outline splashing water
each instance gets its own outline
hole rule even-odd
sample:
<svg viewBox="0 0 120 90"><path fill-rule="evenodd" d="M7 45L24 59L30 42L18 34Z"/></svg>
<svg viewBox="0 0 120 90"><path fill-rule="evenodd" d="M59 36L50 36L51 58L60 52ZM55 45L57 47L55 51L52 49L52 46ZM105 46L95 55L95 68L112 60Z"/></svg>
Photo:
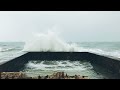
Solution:
<svg viewBox="0 0 120 90"><path fill-rule="evenodd" d="M49 52L47 51L52 52L89 52L103 55L116 56L114 57L120 58L120 53L117 51L113 52L105 51L101 49L97 48L98 49L94 48L87 48L79 46L75 43L71 43L71 44L66 42L59 37L58 37L57 33L49 31L46 33L41 33L37 34L28 41L26 43L24 47L23 51L27 51L28 52L32 51L35 52L33 51L38 52Z"/></svg>
<svg viewBox="0 0 120 90"><path fill-rule="evenodd" d="M81 70L92 69L92 65L91 67L90 63L86 62L85 65L86 63L86 68L84 64L83 66L83 62L82 65L80 61L71 61L67 60L65 61L43 61L39 62L35 61L34 62L30 61L26 66L27 68L31 68L37 70L37 69L44 70L54 70L52 71L61 70Z"/></svg>
<svg viewBox="0 0 120 90"><path fill-rule="evenodd" d="M0 51L1 53L2 49L0 46Z"/></svg>
<svg viewBox="0 0 120 90"><path fill-rule="evenodd" d="M57 33L51 32L46 32L48 33L43 34L45 33L38 34L31 40L28 42L26 44L23 50L24 51L51 51L49 52L54 51L70 51L68 52L73 51L79 51L79 46L78 48L77 44L73 43L74 44L69 44L60 39L56 34Z"/></svg>

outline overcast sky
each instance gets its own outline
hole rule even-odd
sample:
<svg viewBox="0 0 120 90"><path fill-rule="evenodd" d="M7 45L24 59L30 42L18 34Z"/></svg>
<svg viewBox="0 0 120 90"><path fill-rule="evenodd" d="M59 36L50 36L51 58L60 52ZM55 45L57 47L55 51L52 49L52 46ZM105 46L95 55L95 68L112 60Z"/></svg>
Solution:
<svg viewBox="0 0 120 90"><path fill-rule="evenodd" d="M0 11L0 41L23 41L27 40L28 38L32 36L33 33L39 33L47 31L48 29L51 30L58 32L60 32L60 36L66 41L80 42L97 41L120 41L120 11Z"/></svg>

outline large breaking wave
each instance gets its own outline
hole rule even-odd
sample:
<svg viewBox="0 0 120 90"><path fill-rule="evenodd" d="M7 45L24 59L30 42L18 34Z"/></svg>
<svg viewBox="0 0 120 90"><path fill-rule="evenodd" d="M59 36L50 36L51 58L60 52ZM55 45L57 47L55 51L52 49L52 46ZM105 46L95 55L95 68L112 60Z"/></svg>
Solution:
<svg viewBox="0 0 120 90"><path fill-rule="evenodd" d="M25 45L23 51L32 52L30 51L41 52L89 52L99 54L107 55L116 57L120 58L120 51L106 51L102 49L98 48L94 48L84 47L81 46L76 43L68 43L61 39L57 34L57 33L49 31L46 33L41 33L37 34L33 37L31 37L31 39L25 43Z"/></svg>
<svg viewBox="0 0 120 90"><path fill-rule="evenodd" d="M44 33L36 34L34 38L33 38L27 42L26 43L24 48L23 51L48 51L52 52L53 51L58 51L56 52L61 51L70 51L68 52L73 51L79 51L79 46L78 48L77 44L74 43L70 44L67 43L63 40L59 38L56 34L57 33L51 32L46 32L48 33Z"/></svg>

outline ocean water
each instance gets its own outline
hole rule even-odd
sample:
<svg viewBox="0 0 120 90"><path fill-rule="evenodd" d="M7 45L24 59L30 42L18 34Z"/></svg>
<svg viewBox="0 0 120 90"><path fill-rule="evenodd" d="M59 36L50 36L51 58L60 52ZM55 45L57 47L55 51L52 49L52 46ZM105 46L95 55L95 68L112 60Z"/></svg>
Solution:
<svg viewBox="0 0 120 90"><path fill-rule="evenodd" d="M12 59L21 55L25 53L26 52L22 52L23 48L24 48L24 44L26 43L23 42L0 42L0 63L3 63Z"/></svg>
<svg viewBox="0 0 120 90"><path fill-rule="evenodd" d="M120 42L73 42L77 44L79 48L78 48L80 52L85 52L83 51L90 52L91 52L99 54L112 56L118 58L120 58ZM0 62L1 62L12 59L13 58L14 58L23 54L27 52L25 51L23 51L25 44L24 42L0 42Z"/></svg>
<svg viewBox="0 0 120 90"><path fill-rule="evenodd" d="M92 78L94 77L95 78L103 78L103 76L99 74L99 75L95 72L94 72L92 67L90 63L88 62L82 62L78 60L74 61L67 60L65 61L60 60L58 61L46 61L42 60L44 61L38 61L40 62L35 61L31 61L26 65L26 69L24 71L28 73L30 75L36 75L40 74L44 75L46 74L50 74L56 71L64 71L72 75L75 74L87 75ZM77 46L80 52L87 51L87 52L91 52L99 54L112 56L118 58L120 58L120 42L73 42L78 45ZM23 42L0 42L0 64L6 62L4 61L8 61L25 53L27 52L25 51L24 50L25 43ZM69 44L71 44L70 41Z"/></svg>

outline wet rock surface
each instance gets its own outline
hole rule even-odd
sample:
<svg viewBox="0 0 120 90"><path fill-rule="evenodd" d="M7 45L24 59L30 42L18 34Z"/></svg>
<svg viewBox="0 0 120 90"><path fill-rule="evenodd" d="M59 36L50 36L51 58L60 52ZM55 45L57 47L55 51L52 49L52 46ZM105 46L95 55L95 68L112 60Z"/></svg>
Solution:
<svg viewBox="0 0 120 90"><path fill-rule="evenodd" d="M25 74L26 73L20 72L0 72L0 79L89 79L88 76L83 76L77 75L71 76L66 74L68 73L62 72L56 72L51 75L41 76L40 75L36 77L30 77Z"/></svg>
<svg viewBox="0 0 120 90"><path fill-rule="evenodd" d="M24 74L25 73L18 72L0 72L0 79L24 79L28 77Z"/></svg>

